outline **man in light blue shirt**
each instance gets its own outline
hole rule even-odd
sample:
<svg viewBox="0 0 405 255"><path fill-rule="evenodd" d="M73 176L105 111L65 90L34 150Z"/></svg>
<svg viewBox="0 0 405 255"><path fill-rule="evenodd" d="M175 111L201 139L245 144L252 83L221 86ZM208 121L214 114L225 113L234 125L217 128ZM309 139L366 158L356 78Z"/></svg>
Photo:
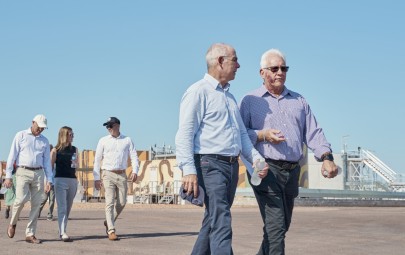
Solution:
<svg viewBox="0 0 405 255"><path fill-rule="evenodd" d="M191 254L218 254L222 255L233 254L231 245L232 239L231 216L230 209L235 195L238 179L238 156L241 154L251 163L264 158L254 149L240 115L235 98L229 91L230 86L228 82L234 79L238 68L240 67L235 50L229 45L218 43L212 45L208 50L206 57L208 72L203 79L190 86L185 93L182 99L180 108L179 127L176 137L176 156L179 167L183 172L183 177L182 181L184 190L189 194L198 195L198 186L202 187L205 193L205 214L200 232ZM260 173L261 178L267 176L267 165Z"/></svg>

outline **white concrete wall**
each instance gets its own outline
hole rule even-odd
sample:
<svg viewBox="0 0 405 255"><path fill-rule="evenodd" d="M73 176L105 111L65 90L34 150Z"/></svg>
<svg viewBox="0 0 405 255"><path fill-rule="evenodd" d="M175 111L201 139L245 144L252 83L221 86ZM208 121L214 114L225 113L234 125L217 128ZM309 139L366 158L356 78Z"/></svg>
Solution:
<svg viewBox="0 0 405 255"><path fill-rule="evenodd" d="M314 157L314 153L308 153L308 184L309 182L308 189L327 189L344 190L344 176L342 170L343 162L342 164L342 159L340 154L334 154L334 161L338 168L339 173L336 177L332 179L324 178L321 173L322 162L317 162Z"/></svg>

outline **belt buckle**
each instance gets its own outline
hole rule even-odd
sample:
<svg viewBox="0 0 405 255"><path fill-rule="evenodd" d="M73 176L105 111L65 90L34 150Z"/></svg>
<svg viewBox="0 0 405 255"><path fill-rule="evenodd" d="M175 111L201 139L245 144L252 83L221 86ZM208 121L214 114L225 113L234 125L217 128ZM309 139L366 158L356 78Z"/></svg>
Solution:
<svg viewBox="0 0 405 255"><path fill-rule="evenodd" d="M295 168L296 166L296 164L292 163L285 163L285 168L287 168L291 170Z"/></svg>
<svg viewBox="0 0 405 255"><path fill-rule="evenodd" d="M235 163L237 158L235 155L235 157L231 156L230 159L230 163Z"/></svg>

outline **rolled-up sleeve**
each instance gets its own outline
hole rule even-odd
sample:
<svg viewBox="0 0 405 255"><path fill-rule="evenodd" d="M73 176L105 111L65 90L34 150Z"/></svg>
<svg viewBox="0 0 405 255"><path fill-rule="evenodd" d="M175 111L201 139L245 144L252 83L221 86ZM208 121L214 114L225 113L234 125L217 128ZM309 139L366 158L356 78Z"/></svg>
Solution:
<svg viewBox="0 0 405 255"><path fill-rule="evenodd" d="M45 151L43 155L43 164L46 177L48 182L53 183L54 183L53 178L53 173L52 169L50 153L50 148L49 143L50 142L46 141L46 146Z"/></svg>
<svg viewBox="0 0 405 255"><path fill-rule="evenodd" d="M10 152L7 160L6 169L6 177L4 177L8 179L12 178L12 173L16 159L18 156L18 152L20 151L19 142L21 134L22 133L17 133L14 139L13 140L10 150Z"/></svg>
<svg viewBox="0 0 405 255"><path fill-rule="evenodd" d="M136 174L138 174L139 168L139 159L137 155L137 152L134 145L133 141L130 139L129 153L131 161L132 168L132 172Z"/></svg>
<svg viewBox="0 0 405 255"><path fill-rule="evenodd" d="M176 144L176 157L178 164L179 168L183 171L183 175L196 174L196 171L194 159L194 139L195 135L199 128L203 114L202 100L195 89L191 91L186 91L182 99L180 107L179 122L179 128L175 138Z"/></svg>
<svg viewBox="0 0 405 255"><path fill-rule="evenodd" d="M94 180L100 180L100 172L101 162L103 155L103 144L102 139L100 139L97 146L95 155L93 171Z"/></svg>

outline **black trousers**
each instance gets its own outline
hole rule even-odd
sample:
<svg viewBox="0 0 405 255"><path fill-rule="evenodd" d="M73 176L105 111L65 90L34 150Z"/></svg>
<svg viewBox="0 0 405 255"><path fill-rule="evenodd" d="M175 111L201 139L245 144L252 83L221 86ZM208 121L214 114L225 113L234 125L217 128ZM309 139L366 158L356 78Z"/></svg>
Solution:
<svg viewBox="0 0 405 255"><path fill-rule="evenodd" d="M269 165L269 171L267 176L262 181L260 185L256 186L252 186L260 211L264 223L263 230L263 238L261 246L257 255L285 255L285 235L289 228L291 221L294 204L294 200L298 195L298 184L300 172L300 166L297 164L293 169L289 166L279 166L266 159L266 161ZM250 175L248 174L249 183L250 181Z"/></svg>

